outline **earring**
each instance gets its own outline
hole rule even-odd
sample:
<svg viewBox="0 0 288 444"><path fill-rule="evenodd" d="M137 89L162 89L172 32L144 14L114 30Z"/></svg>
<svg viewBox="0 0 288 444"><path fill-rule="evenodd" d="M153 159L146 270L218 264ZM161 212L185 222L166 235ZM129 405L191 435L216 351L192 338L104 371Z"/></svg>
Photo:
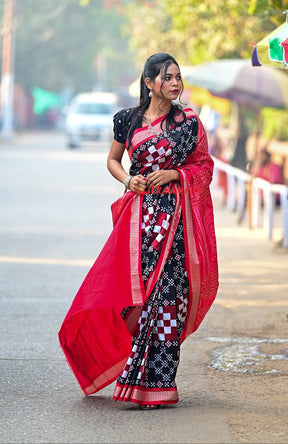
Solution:
<svg viewBox="0 0 288 444"><path fill-rule="evenodd" d="M152 90L150 90L148 95L151 99L152 97Z"/></svg>

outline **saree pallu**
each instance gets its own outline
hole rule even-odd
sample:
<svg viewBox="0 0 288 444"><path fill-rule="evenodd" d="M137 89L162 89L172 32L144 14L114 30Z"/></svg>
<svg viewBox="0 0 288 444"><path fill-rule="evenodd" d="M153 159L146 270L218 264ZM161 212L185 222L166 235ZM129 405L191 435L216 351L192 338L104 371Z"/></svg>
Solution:
<svg viewBox="0 0 288 444"><path fill-rule="evenodd" d="M185 120L166 134L151 135L147 126L134 131L131 147L127 150L131 160L130 174L147 174L160 168L179 170L182 184L173 183L173 191L165 202L165 196L149 191L146 196L127 192L112 205L113 230L96 261L83 282L64 320L59 333L60 344L71 367L85 395L95 393L119 377L113 398L148 404L177 402L178 396L173 382L179 359L179 345L190 334L198 328L215 298L218 286L218 273L213 211L209 187L212 178L213 162L208 153L206 134L199 119L191 109L187 109ZM170 315L170 330L177 323L176 336L162 338L175 345L171 362L172 387L148 387L144 375L155 374L156 370L152 368L157 357L152 358L155 342L164 334L156 322L168 315L162 311L165 305L177 306L177 317ZM154 224L149 219L149 208L158 206L164 226L156 221L157 229L146 245L153 256L151 264L142 250L147 238L144 231ZM138 386L125 384L125 377L135 373L132 363L142 346L142 360L138 362L137 373L132 380L138 380ZM173 294L176 280L184 272L185 278L177 291ZM161 118L152 123L156 130L161 124ZM168 301L163 298L165 291L173 296ZM181 318L185 306L185 317ZM167 209L172 202L170 213ZM178 276L175 271L179 265ZM155 395L160 390L161 396Z"/></svg>

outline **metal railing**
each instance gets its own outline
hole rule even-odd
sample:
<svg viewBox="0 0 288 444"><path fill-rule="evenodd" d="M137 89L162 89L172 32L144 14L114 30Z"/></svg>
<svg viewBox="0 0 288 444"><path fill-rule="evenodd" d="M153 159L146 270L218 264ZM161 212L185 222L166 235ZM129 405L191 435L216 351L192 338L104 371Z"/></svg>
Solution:
<svg viewBox="0 0 288 444"><path fill-rule="evenodd" d="M230 210L234 211L238 214L239 220L243 219L248 203L249 215L249 228L255 228L262 225L269 239L273 239L274 220L276 204L276 200L279 200L281 216L281 225L283 238L282 245L284 248L288 248L288 188L286 185L274 184L262 179L253 177L248 173L218 159L213 157L214 165L214 177L212 183L212 187L217 188L217 181L219 170L227 174L227 194L226 205Z"/></svg>

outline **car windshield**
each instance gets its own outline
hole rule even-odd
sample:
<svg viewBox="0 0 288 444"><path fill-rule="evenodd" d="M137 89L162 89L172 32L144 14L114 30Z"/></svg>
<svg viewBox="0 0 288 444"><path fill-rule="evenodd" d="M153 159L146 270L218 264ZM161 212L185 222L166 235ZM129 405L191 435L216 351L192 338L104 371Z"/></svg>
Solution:
<svg viewBox="0 0 288 444"><path fill-rule="evenodd" d="M75 108L75 113L78 114L110 114L112 113L112 109L111 104L107 103L92 103L94 102L88 103L89 102L85 103L78 103Z"/></svg>

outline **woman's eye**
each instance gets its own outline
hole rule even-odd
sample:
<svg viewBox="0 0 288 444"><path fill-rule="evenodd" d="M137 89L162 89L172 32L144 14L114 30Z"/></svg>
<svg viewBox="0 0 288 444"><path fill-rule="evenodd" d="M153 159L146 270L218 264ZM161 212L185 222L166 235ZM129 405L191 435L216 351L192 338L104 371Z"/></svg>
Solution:
<svg viewBox="0 0 288 444"><path fill-rule="evenodd" d="M170 81L171 80L171 76L165 76L164 81ZM180 75L176 77L177 80L181 80L181 75Z"/></svg>

